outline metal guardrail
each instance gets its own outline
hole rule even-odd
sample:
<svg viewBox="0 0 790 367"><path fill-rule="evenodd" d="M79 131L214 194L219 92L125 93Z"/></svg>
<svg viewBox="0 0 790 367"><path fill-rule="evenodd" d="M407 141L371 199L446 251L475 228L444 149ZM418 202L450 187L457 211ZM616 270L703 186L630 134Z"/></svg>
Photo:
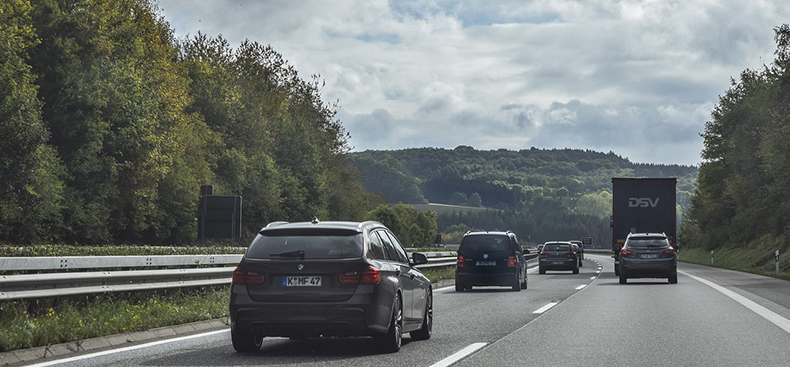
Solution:
<svg viewBox="0 0 790 367"><path fill-rule="evenodd" d="M0 257L0 270L7 272L40 272L33 274L0 275L0 300L27 299L73 296L115 292L129 292L145 290L159 290L181 288L226 285L230 283L235 266L242 258L242 254L218 255L168 255L146 256L24 257ZM456 252L424 252L430 263L416 266L422 270L456 265ZM124 269L116 270L89 271L97 269ZM155 269L163 267L180 267L173 269Z"/></svg>

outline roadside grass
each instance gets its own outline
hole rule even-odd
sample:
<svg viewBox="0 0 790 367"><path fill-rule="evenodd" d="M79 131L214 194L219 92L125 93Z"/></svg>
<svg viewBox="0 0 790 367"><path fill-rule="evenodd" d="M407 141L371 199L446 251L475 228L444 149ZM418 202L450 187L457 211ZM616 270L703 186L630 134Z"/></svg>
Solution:
<svg viewBox="0 0 790 367"><path fill-rule="evenodd" d="M762 247L748 249L734 248L723 248L714 250L713 255L714 262L713 266L721 268L790 280L790 254L787 254L780 250L780 257L779 261L780 269L778 277L776 271L775 249L764 246ZM704 265L711 266L711 251L700 248L693 249L682 249L679 253L679 261Z"/></svg>
<svg viewBox="0 0 790 367"><path fill-rule="evenodd" d="M423 272L426 277L430 280L432 284L435 284L442 280L453 279L455 278L455 266L445 267L439 269L435 269L427 270Z"/></svg>
<svg viewBox="0 0 790 367"><path fill-rule="evenodd" d="M225 287L173 291L165 293L145 292L126 295L109 294L92 297L86 300L41 300L32 306L23 301L5 301L0 304L0 352L51 345L132 331L144 330L224 317L228 316L229 290Z"/></svg>

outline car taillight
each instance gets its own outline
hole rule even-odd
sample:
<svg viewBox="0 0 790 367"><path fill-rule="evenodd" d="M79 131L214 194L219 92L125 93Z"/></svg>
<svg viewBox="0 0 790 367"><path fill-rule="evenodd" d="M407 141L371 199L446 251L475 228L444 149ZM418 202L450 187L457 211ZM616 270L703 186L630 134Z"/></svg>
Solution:
<svg viewBox="0 0 790 367"><path fill-rule="evenodd" d="M380 282L381 278L381 273L380 269L371 266L366 269L362 271L348 272L344 274L339 275L338 279L341 284L351 285L362 284L376 284Z"/></svg>
<svg viewBox="0 0 790 367"><path fill-rule="evenodd" d="M464 257L460 255L458 255L457 258L457 267L461 267L460 268L464 267Z"/></svg>
<svg viewBox="0 0 790 367"><path fill-rule="evenodd" d="M634 253L634 251L629 249L622 249L621 251L621 255L630 255Z"/></svg>
<svg viewBox="0 0 790 367"><path fill-rule="evenodd" d="M541 252L539 256L543 257L547 257L550 255L546 252Z"/></svg>
<svg viewBox="0 0 790 367"><path fill-rule="evenodd" d="M239 285L258 285L263 284L265 280L265 275L254 272L248 272L244 271L241 267L237 267L233 273L232 280L232 284Z"/></svg>
<svg viewBox="0 0 790 367"><path fill-rule="evenodd" d="M507 267L516 267L516 256L512 255L508 257Z"/></svg>
<svg viewBox="0 0 790 367"><path fill-rule="evenodd" d="M671 248L670 249L666 249L662 251L662 254L670 256L673 256L675 254L675 250Z"/></svg>
<svg viewBox="0 0 790 367"><path fill-rule="evenodd" d="M567 257L576 257L576 253L574 252L569 252L565 254Z"/></svg>

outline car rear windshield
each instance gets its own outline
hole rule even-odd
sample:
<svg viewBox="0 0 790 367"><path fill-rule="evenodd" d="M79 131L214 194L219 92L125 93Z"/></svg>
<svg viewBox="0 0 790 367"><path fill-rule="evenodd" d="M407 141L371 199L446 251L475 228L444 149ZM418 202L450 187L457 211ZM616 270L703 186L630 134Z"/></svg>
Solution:
<svg viewBox="0 0 790 367"><path fill-rule="evenodd" d="M339 234L328 234L313 233L306 235L279 234L269 235L258 235L251 245L246 255L248 258L263 259L335 259L361 257L363 252L363 237L360 233L337 235Z"/></svg>
<svg viewBox="0 0 790 367"><path fill-rule="evenodd" d="M512 250L509 236L502 236L474 235L470 236L464 237L459 247L459 251L507 251Z"/></svg>
<svg viewBox="0 0 790 367"><path fill-rule="evenodd" d="M566 252L571 251L571 245L569 244L547 244L543 246L543 251Z"/></svg>
<svg viewBox="0 0 790 367"><path fill-rule="evenodd" d="M660 237L641 237L643 238L629 239L625 245L631 248L641 248L664 247L668 247L668 242L666 238Z"/></svg>

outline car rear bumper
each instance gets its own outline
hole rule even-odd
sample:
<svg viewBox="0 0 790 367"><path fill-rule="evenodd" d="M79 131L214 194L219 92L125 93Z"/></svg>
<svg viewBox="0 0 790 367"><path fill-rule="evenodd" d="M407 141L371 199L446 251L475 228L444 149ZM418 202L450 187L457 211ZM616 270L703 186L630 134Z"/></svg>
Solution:
<svg viewBox="0 0 790 367"><path fill-rule="evenodd" d="M660 277L658 278L668 277L677 273L677 263L673 259L643 260L638 260L621 258L620 265L620 272L625 276L631 278L642 278Z"/></svg>
<svg viewBox="0 0 790 367"><path fill-rule="evenodd" d="M245 292L236 291L231 293L230 317L232 329L248 331L254 334L269 337L277 337L362 336L370 336L385 333L389 326L390 316L390 305L377 305L369 295L355 296L345 302L317 302L313 303L299 302L258 302L251 299Z"/></svg>
<svg viewBox="0 0 790 367"><path fill-rule="evenodd" d="M574 257L575 258L566 258L558 259L554 258L542 259L539 260L539 268L545 270L575 270L578 263L578 259Z"/></svg>
<svg viewBox="0 0 790 367"><path fill-rule="evenodd" d="M466 286L511 286L513 283L516 275L515 270L511 272L493 273L488 274L472 273L456 273L456 283Z"/></svg>

